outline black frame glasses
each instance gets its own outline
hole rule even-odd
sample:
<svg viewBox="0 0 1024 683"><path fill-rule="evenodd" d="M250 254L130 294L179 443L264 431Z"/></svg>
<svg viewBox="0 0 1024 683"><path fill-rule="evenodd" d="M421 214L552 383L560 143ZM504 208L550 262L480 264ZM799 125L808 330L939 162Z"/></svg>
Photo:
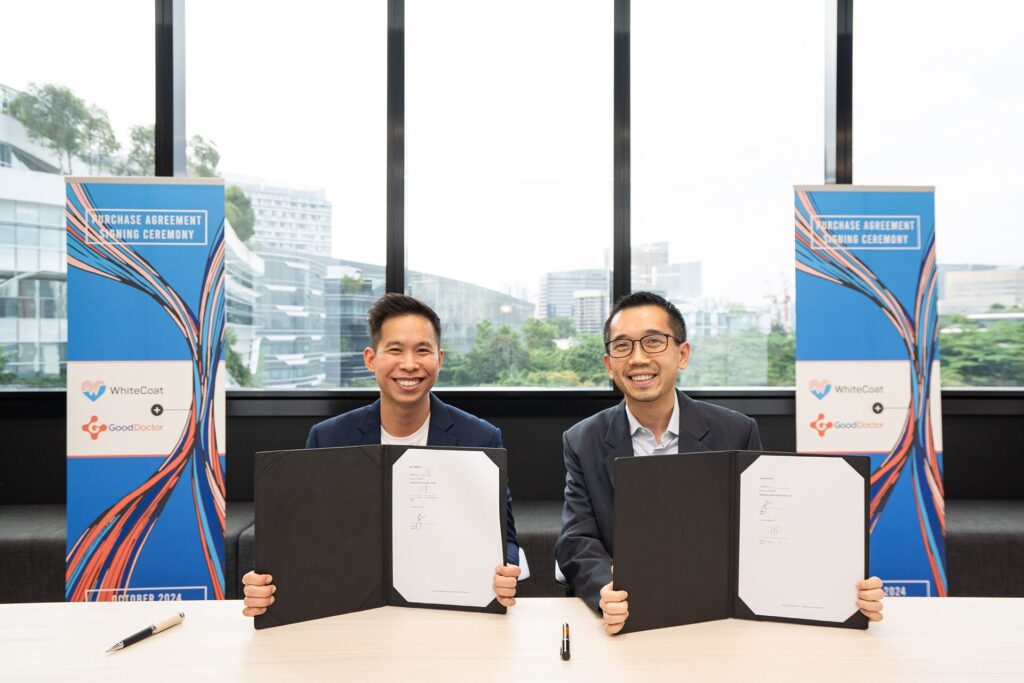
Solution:
<svg viewBox="0 0 1024 683"><path fill-rule="evenodd" d="M653 333L644 336L639 339L617 338L604 343L607 355L614 358L625 358L631 356L638 342L645 353L652 355L660 354L668 348L670 339L678 343L682 341L667 333ZM614 353L612 349L613 345L621 344L624 342L630 342L628 352L622 352L626 349L624 345ZM658 347L658 343L663 343L665 346Z"/></svg>

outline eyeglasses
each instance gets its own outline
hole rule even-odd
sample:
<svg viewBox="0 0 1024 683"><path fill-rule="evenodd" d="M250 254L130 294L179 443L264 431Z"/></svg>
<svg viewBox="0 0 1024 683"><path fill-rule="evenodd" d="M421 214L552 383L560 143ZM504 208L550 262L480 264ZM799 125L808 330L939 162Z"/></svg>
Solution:
<svg viewBox="0 0 1024 683"><path fill-rule="evenodd" d="M638 340L624 338L612 340L605 343L606 352L613 358L623 358L631 355L635 344L639 342L644 352L652 355L661 353L667 349L670 339L680 344L680 340L668 334L660 333L646 335Z"/></svg>

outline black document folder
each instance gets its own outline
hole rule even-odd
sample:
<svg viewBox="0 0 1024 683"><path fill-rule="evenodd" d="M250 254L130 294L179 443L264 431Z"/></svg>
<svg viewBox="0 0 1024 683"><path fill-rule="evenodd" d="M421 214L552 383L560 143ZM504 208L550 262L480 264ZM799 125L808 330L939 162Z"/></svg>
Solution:
<svg viewBox="0 0 1024 683"><path fill-rule="evenodd" d="M869 620L856 609L855 581L867 577L869 544L868 517L870 486L870 457L848 456L733 451L618 458L615 462L614 588L628 591L629 614L623 633L734 617L865 629ZM839 528L828 528L827 521L833 512L842 522ZM817 561L828 565L829 572L813 573ZM805 586L813 595L800 594Z"/></svg>
<svg viewBox="0 0 1024 683"><path fill-rule="evenodd" d="M507 465L505 450L488 448L439 448L374 445L256 453L255 465L255 572L271 574L276 588L275 601L263 615L255 616L255 627L259 629L390 605L504 613L506 609L493 597L487 605L469 606L454 604L439 592L437 601L410 602L394 585L392 471L399 459L409 451L457 451L435 455L441 458L486 457L497 470L493 491L495 518L493 539L494 565L505 563ZM444 573L449 558L434 553L416 558L424 569ZM459 491L449 488L442 493L456 508L461 503ZM423 490L431 495L440 485L423 477ZM465 514L487 517L477 509L466 509Z"/></svg>

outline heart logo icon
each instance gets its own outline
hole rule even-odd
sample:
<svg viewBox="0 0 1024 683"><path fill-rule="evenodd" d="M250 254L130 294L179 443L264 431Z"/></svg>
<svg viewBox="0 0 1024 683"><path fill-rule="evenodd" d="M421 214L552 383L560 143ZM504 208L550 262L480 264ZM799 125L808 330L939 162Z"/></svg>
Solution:
<svg viewBox="0 0 1024 683"><path fill-rule="evenodd" d="M831 390L832 386L827 379L822 380L812 380L809 384L809 389L814 396L820 400L824 398Z"/></svg>
<svg viewBox="0 0 1024 683"><path fill-rule="evenodd" d="M81 388L83 395L91 401L94 402L100 398L106 391L106 384L101 380L96 381L86 381L82 383Z"/></svg>

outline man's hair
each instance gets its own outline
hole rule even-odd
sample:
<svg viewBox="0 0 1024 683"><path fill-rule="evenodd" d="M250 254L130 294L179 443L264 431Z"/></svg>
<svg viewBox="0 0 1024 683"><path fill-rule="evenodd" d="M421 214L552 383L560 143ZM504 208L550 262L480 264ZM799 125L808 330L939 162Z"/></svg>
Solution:
<svg viewBox="0 0 1024 683"><path fill-rule="evenodd" d="M440 346L441 332L441 325L439 317L433 309L423 302L405 294L392 292L386 294L377 300L368 311L368 322L372 347L376 348L380 341L382 326L389 319L406 315L417 315L427 319L434 328L438 344Z"/></svg>
<svg viewBox="0 0 1024 683"><path fill-rule="evenodd" d="M611 321L618 313L625 309L643 306L656 306L665 311L668 315L672 335L677 339L680 344L686 341L686 326L682 314L675 305L661 296L647 291L638 291L620 297L612 308L604 325L604 340L607 344L610 338Z"/></svg>

